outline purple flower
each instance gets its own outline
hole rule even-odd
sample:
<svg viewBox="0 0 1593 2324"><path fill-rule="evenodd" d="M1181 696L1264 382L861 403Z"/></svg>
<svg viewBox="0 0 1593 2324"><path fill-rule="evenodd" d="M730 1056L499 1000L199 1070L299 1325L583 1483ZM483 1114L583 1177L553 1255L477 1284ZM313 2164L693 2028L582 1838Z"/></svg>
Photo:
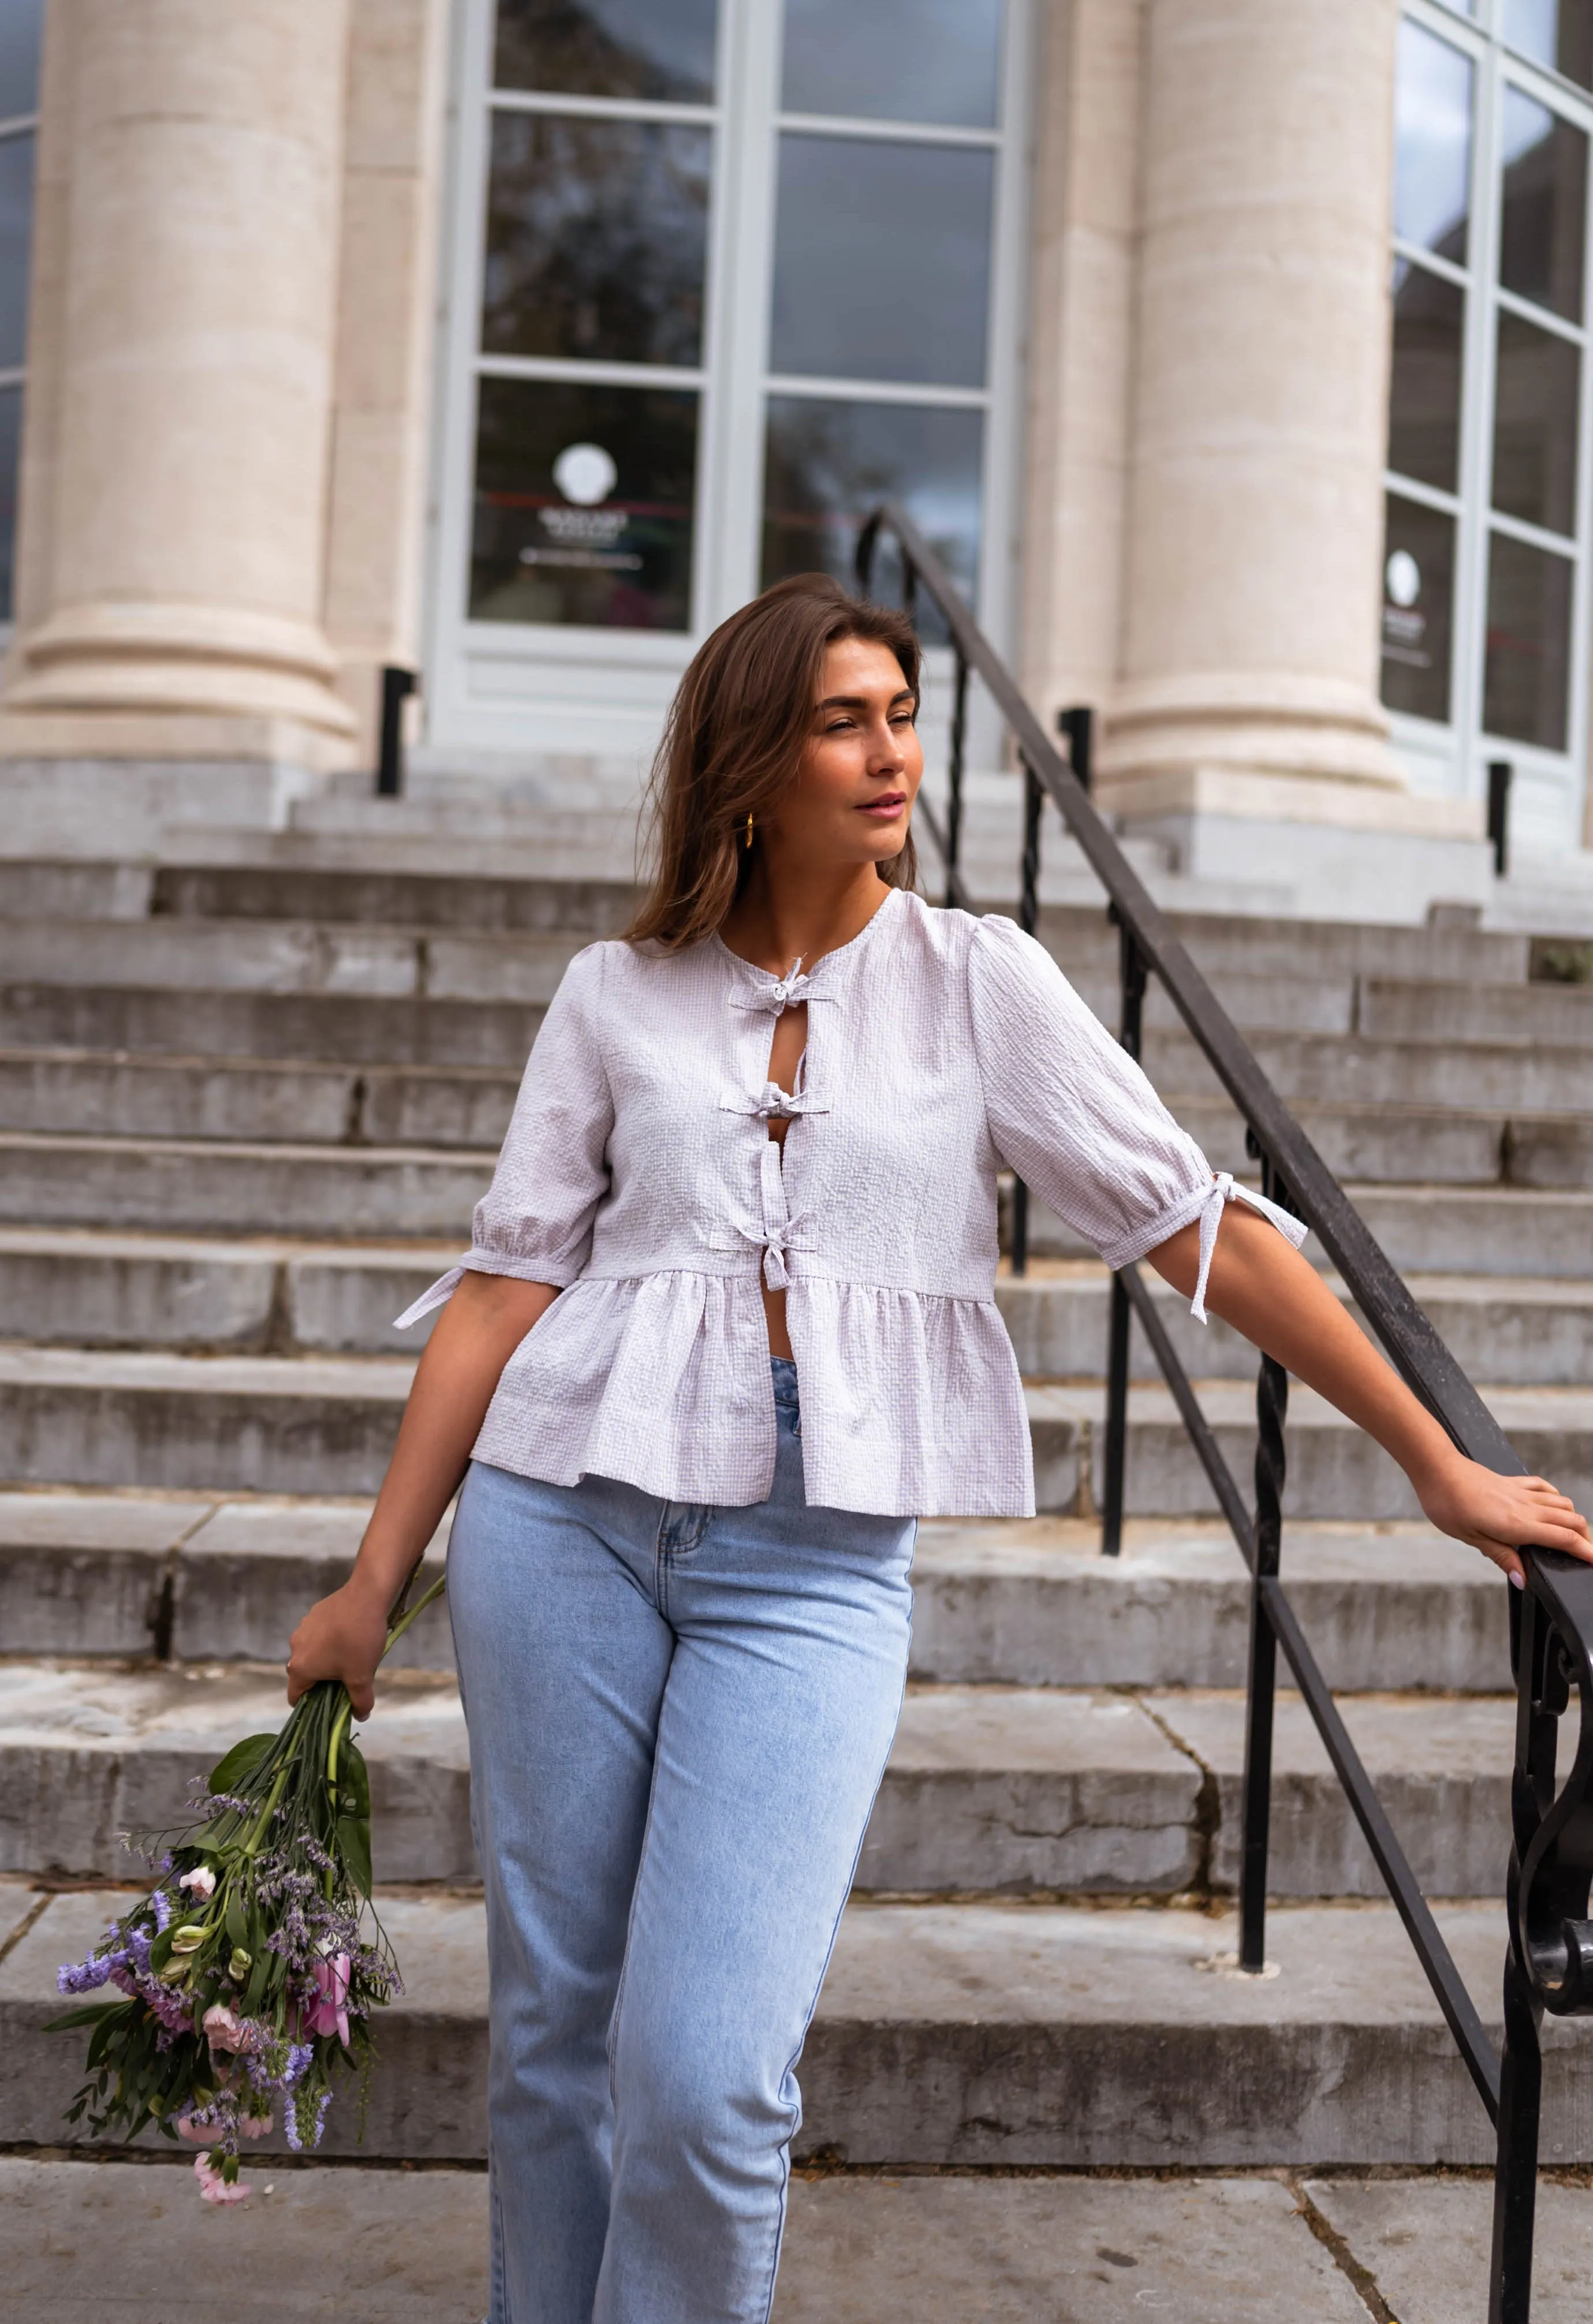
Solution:
<svg viewBox="0 0 1593 2324"><path fill-rule="evenodd" d="M155 1890L149 1900L154 1913L156 1924L156 1934L163 1933L170 1924L171 1911L170 1901L161 1890Z"/></svg>
<svg viewBox="0 0 1593 2324"><path fill-rule="evenodd" d="M57 1990L63 1996L84 1993L103 1987L112 1976L115 1956L91 1956L81 1964L63 1964L57 1970Z"/></svg>

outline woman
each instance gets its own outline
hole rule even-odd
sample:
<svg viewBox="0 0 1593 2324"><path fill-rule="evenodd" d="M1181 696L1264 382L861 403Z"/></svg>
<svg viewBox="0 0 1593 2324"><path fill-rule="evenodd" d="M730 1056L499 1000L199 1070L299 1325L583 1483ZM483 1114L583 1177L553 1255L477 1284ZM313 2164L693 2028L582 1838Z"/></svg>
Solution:
<svg viewBox="0 0 1593 2324"><path fill-rule="evenodd" d="M897 1719L907 1661L910 1562L918 1516L1031 1511L1030 1446L1018 1369L994 1302L997 1169L1010 1164L1116 1267L1142 1257L1332 1399L1402 1462L1431 1518L1521 1579L1520 1542L1589 1553L1585 1522L1543 1480L1500 1478L1460 1457L1292 1247L1303 1230L1213 1174L1041 947L1008 922L931 909L917 898L910 820L921 774L918 643L904 619L806 576L745 606L700 649L681 683L658 770L658 878L626 939L590 945L573 961L547 1014L468 1258L410 1313L449 1301L420 1365L392 1464L350 1580L294 1632L289 1693L337 1675L366 1716L388 1608L464 1479L450 1538L449 1592L471 1743L473 1816L486 1886L491 1980L493 2324L764 2324L773 2294L801 2047Z"/></svg>

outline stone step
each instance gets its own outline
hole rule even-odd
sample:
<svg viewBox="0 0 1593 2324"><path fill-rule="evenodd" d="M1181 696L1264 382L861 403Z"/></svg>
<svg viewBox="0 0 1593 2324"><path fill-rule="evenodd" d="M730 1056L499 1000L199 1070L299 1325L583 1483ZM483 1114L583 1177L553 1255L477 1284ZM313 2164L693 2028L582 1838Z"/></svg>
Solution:
<svg viewBox="0 0 1593 2324"><path fill-rule="evenodd" d="M477 1067L261 1060L25 1047L0 1051L0 1130L41 1135L180 1138L241 1141L496 1148L506 1131L519 1085L520 1072ZM1593 1185L1593 1117L1515 1117L1456 1109L1351 1105L1301 1106L1296 1117L1335 1175L1367 1181L1572 1187ZM1172 1098L1169 1103L1216 1167L1244 1176L1250 1170L1242 1121L1224 1099Z"/></svg>
<svg viewBox="0 0 1593 2324"><path fill-rule="evenodd" d="M0 982L287 994L310 993L547 1002L583 938L579 934L506 935L423 932L336 924L164 919L143 921L0 920Z"/></svg>
<svg viewBox="0 0 1593 2324"><path fill-rule="evenodd" d="M256 863L204 865L167 863L153 872L147 908L152 915L178 919L309 922L514 935L578 934L588 938L616 934L635 908L642 891L629 882L393 872L327 867L292 868Z"/></svg>
<svg viewBox="0 0 1593 2324"><path fill-rule="evenodd" d="M1250 1046L1264 1073L1292 1109L1311 1105L1389 1105L1571 1116L1587 1111L1593 1083L1593 1061L1580 1049L1521 1041L1452 1043L1434 1038L1398 1040L1258 1030L1249 1036ZM1155 1087L1172 1099L1219 1092L1216 1073L1186 1032L1150 1030L1142 1049L1144 1068Z"/></svg>
<svg viewBox="0 0 1593 2324"><path fill-rule="evenodd" d="M0 1132L0 1221L7 1224L99 1227L254 1235L264 1222L283 1234L468 1241L472 1210L490 1182L496 1151L223 1142L170 1139L79 1139Z"/></svg>
<svg viewBox="0 0 1593 2324"><path fill-rule="evenodd" d="M1373 1040L1496 1045L1519 1042L1584 1050L1593 1048L1593 987L1539 982L1507 985L1479 983L1444 984L1370 977L1361 981L1355 1029Z"/></svg>
<svg viewBox="0 0 1593 2324"><path fill-rule="evenodd" d="M1232 1913L1012 1903L905 1904L856 1900L847 1910L801 2067L804 2118L796 2153L848 2166L1083 2169L1490 2164L1493 2134L1392 1907L1372 1904L1281 1905L1269 1915L1267 1947L1276 1975L1245 1978L1224 1969L1237 1942ZM384 2022L363 2133L352 2102L332 2108L326 2153L424 2162L479 2161L485 2151L486 1983L484 1914L473 1898L383 1895L378 1902L407 1984ZM0 2141L57 2144L81 2052L42 2027L60 2011L56 1965L88 1953L127 1892L36 1893L16 1885L1 1891L13 1939L0 1960ZM1593 2161L1593 2028L1584 2020L1547 2021L1542 2161L1561 2169ZM1504 1910L1492 1902L1440 1905L1437 1918L1487 2023L1496 2027Z"/></svg>
<svg viewBox="0 0 1593 2324"><path fill-rule="evenodd" d="M1245 1703L1240 1692L1147 1692L912 1684L854 1883L864 1893L1145 1895L1234 1892L1241 1861ZM238 1735L278 1726L285 1713L281 1670L194 1665L131 1671L37 1662L0 1663L0 1872L57 1878L116 1878L125 1860L121 1834L180 1828L191 1779L220 1758ZM1425 1889L1442 1895L1501 1894L1508 1855L1514 1697L1343 1696L1342 1713ZM376 1877L390 1881L456 1883L477 1877L468 1821L468 1742L453 1683L402 1672L384 1681L376 1714L360 1735L371 1772ZM1281 1700L1276 1717L1269 1886L1278 1896L1378 1896L1382 1883L1300 1698Z"/></svg>
<svg viewBox="0 0 1593 2324"><path fill-rule="evenodd" d="M263 1238L236 1240L103 1232L90 1229L0 1228L0 1338L66 1345L281 1353L412 1353L422 1344L434 1318L400 1333L393 1321L459 1256L458 1245L338 1245ZM1508 1386L1579 1385L1593 1378L1593 1283L1528 1277L1414 1276L1409 1286L1466 1371ZM1037 1260L1023 1278L999 1277L996 1295L1026 1377L1048 1379L1095 1379L1104 1371L1109 1276L1097 1261ZM1186 1369L1210 1378L1255 1379L1257 1360L1251 1345L1218 1320L1201 1329L1175 1293L1152 1277L1156 1304ZM1134 1377L1154 1379L1155 1361L1137 1330L1130 1342Z"/></svg>
<svg viewBox="0 0 1593 2324"><path fill-rule="evenodd" d="M370 1501L37 1489L0 1493L0 1633L14 1654L145 1658L156 1638L177 1662L278 1661L303 1609L346 1578L369 1514ZM1098 1523L1055 1517L1026 1520L925 1520L914 1563L913 1676L930 1682L1026 1686L1231 1687L1244 1683L1249 1620L1248 1579L1226 1527L1210 1521L1130 1521L1119 1557L1100 1557ZM1372 1526L1294 1525L1285 1534L1285 1570L1293 1600L1330 1683L1350 1691L1504 1692L1510 1686L1503 1586L1486 1560L1417 1523ZM446 1671L453 1665L446 1609L431 1607L395 1649L395 1666Z"/></svg>
<svg viewBox="0 0 1593 2324"><path fill-rule="evenodd" d="M1449 1186L1422 1183L1383 1185L1349 1181L1343 1189L1397 1272L1408 1276L1558 1277L1579 1272L1582 1254L1593 1250L1593 1190ZM1041 1202L1030 1198L1029 1249L1033 1257L1050 1259L1094 1258L1087 1244ZM1010 1209L1004 1199L1003 1249L1010 1248ZM1314 1238L1304 1245L1307 1257L1321 1258Z"/></svg>
<svg viewBox="0 0 1593 2324"><path fill-rule="evenodd" d="M1421 1514L1407 1479L1373 1441L1311 1391L1295 1384L1290 1394L1284 1511L1289 1519L1412 1519ZM1483 1388L1482 1393L1529 1471L1546 1476L1583 1508L1593 1505L1593 1388ZM1032 1386L1027 1392L1039 1508L1060 1511L1098 1507L1102 1489L1103 1397L1098 1387ZM1160 1386L1135 1384L1130 1393L1125 1508L1146 1517L1214 1513L1218 1504L1199 1469L1169 1393ZM1215 1380L1196 1383L1199 1398L1223 1455L1248 1499L1255 1447L1255 1391L1246 1382Z"/></svg>
<svg viewBox="0 0 1593 2324"><path fill-rule="evenodd" d="M410 1065L457 1071L475 1067L516 1075L522 1071L545 1010L541 1001L479 1001L421 996L190 990L89 982L0 982L0 1047L259 1061L307 1060L392 1068Z"/></svg>
<svg viewBox="0 0 1593 2324"><path fill-rule="evenodd" d="M413 1365L403 1357L281 1357L44 1348L14 1342L0 1347L0 1473L23 1483L307 1494L374 1493L389 1458ZM1296 1388L1291 1403L1286 1512L1294 1518L1385 1520L1419 1516L1407 1480L1379 1447L1308 1390ZM1033 1386L1028 1393L1039 1507L1061 1513L1099 1505L1103 1401L1098 1387ZM1530 1470L1547 1475L1584 1506L1593 1496L1593 1388L1501 1388L1488 1391L1490 1404ZM1137 1384L1131 1394L1127 1506L1134 1515L1181 1517L1216 1509L1166 1390ZM1200 1383L1202 1403L1230 1466L1247 1482L1255 1449L1254 1391L1243 1381Z"/></svg>

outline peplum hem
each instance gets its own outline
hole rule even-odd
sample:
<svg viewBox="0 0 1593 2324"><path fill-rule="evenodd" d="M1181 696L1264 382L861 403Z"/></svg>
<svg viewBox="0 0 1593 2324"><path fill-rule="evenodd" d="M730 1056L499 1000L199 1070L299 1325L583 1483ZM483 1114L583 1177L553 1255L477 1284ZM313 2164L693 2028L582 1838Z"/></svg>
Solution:
<svg viewBox="0 0 1593 2324"><path fill-rule="evenodd" d="M775 1426L766 1324L757 1277L677 1270L634 1277L583 1277L563 1291L509 1360L473 1451L476 1459L554 1484L573 1485L588 1473L612 1478L668 1500L709 1506L748 1506L766 1499L774 1479ZM801 1388L804 1482L808 1504L891 1517L1033 1514L1033 1496L1028 1419L1015 1357L996 1303L799 1276L792 1279L785 1307Z"/></svg>

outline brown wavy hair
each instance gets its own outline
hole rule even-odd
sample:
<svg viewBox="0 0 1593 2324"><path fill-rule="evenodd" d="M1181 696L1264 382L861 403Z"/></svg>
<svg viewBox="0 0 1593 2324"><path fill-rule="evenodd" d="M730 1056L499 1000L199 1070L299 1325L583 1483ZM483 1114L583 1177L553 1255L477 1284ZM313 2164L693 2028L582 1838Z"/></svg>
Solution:
<svg viewBox="0 0 1593 2324"><path fill-rule="evenodd" d="M915 632L903 613L852 595L828 574L792 576L743 606L709 637L692 659L677 690L651 775L648 835L654 867L649 893L625 936L673 952L702 940L720 927L748 873L753 855L744 844L748 814L757 826L795 780L829 646L851 639L880 643L893 652L917 702L920 692L921 653ZM879 863L880 878L892 887L913 889L917 882L917 854L910 834L900 853Z"/></svg>

